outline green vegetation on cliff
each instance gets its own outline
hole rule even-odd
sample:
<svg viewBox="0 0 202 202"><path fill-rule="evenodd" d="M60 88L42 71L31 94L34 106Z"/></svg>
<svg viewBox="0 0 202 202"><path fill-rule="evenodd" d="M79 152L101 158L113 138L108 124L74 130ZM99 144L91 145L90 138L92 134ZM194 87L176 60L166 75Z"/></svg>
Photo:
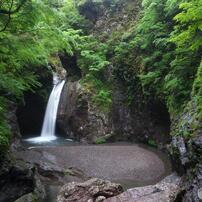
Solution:
<svg viewBox="0 0 202 202"><path fill-rule="evenodd" d="M157 2L151 1L145 1L143 5L144 7L144 13L137 30L138 36L136 37L137 41L140 40L138 44L142 52L144 67L143 71L140 75L144 89L145 89L165 99L171 112L175 111L182 110L184 105L190 98L192 87L199 64L201 60L200 50L202 45L200 41L202 40L200 33L201 31L202 19L200 13L202 5L200 1L196 1L176 4L175 1L164 1L166 2L158 1Z"/></svg>
<svg viewBox="0 0 202 202"><path fill-rule="evenodd" d="M85 88L92 96L92 102L97 105L100 109L106 111L110 108L112 100L111 99L111 92L109 87L109 83L104 75L108 66L110 64L106 57L107 45L104 43L99 42L92 36L88 36L90 37L80 37L80 39L84 39L85 40L80 43L78 50L79 50L78 60L78 64L81 69L83 73L83 78L81 82Z"/></svg>
<svg viewBox="0 0 202 202"><path fill-rule="evenodd" d="M138 1L134 2L129 0L127 2L121 1L113 1L106 7L106 1L100 1L86 0L81 3L82 6L86 4L94 8L95 14L99 21L92 30L95 38L99 41L106 44L104 52L108 61L110 61L112 69L112 76L111 80L105 77L104 80L112 83L116 80L126 86L129 104L131 103L142 90L145 102L154 98L166 104L172 118L176 117L181 114L194 102L197 108L196 117L201 120L202 110L201 82L202 82L201 74L202 46L202 0L196 0L179 1L173 0L143 0L138 6ZM100 13L111 17L99 17ZM89 76L88 83L92 82L93 78ZM99 6L100 10L96 12L95 6ZM101 88L105 88L101 84Z"/></svg>
<svg viewBox="0 0 202 202"><path fill-rule="evenodd" d="M128 54L128 58L131 58L132 50L136 49L142 61L139 65L139 69L136 65L136 73L140 80L144 92L146 96L156 96L163 101L165 100L171 113L176 113L182 110L184 105L190 100L193 83L196 77L197 69L201 61L201 43L202 39L201 32L201 28L202 18L200 14L202 8L201 1L191 1L184 3L168 0L161 1L157 0L154 1L146 0L142 2L143 9L138 25L133 27L131 32L128 33L128 40L122 39L116 48L119 50L116 57L122 58L122 56ZM124 52L122 51L122 47L124 48Z"/></svg>

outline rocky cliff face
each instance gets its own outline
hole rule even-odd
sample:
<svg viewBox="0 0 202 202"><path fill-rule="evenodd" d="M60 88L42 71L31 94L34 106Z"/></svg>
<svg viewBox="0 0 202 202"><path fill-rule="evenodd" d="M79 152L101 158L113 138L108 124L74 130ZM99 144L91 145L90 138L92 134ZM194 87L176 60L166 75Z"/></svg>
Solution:
<svg viewBox="0 0 202 202"><path fill-rule="evenodd" d="M8 109L7 120L9 124L12 133L10 150L7 155L0 159L0 202L13 202L21 197L25 198L21 201L31 201L36 200L40 201L44 196L44 190L39 179L37 169L32 165L16 159L12 154L21 148L21 136L17 119L16 115L17 105L12 102L8 102Z"/></svg>
<svg viewBox="0 0 202 202"><path fill-rule="evenodd" d="M172 136L171 149L171 154L173 159L178 160L178 165L176 168L179 172L185 176L184 193L183 201L196 201L196 202L200 201L198 195L198 191L202 186L202 128L202 124L197 116L196 105L195 101L190 101L184 111L179 117L172 121L172 125L171 132Z"/></svg>
<svg viewBox="0 0 202 202"><path fill-rule="evenodd" d="M151 103L143 106L139 101L129 106L126 102L126 96L123 89L117 87L113 94L113 102L111 111L105 112L100 111L91 101L89 93L80 85L79 81L67 81L64 87L61 97L58 113L58 126L65 135L82 142L94 142L94 143L100 139L112 141L113 140L132 140L146 142L153 141L157 143L165 143L169 141L169 125L170 123L169 116L164 105L160 103Z"/></svg>
<svg viewBox="0 0 202 202"><path fill-rule="evenodd" d="M84 90L78 81L68 81L65 85L62 93L59 107L58 112L58 125L61 130L67 135L72 138L82 142L95 142L97 138L102 137L111 133L111 123L109 114L101 113L90 101L89 94Z"/></svg>
<svg viewBox="0 0 202 202"><path fill-rule="evenodd" d="M147 103L142 103L141 99L142 99L140 94L136 94L136 98L129 106L127 103L127 94L125 88L117 85L116 89L113 95L113 107L112 111L113 123L113 128L114 134L121 138L126 137L123 139L129 140L133 140L139 142L143 142L147 143L152 142L158 144L164 144L169 142L169 132L170 122L169 115L166 108L164 104L157 101L151 101Z"/></svg>

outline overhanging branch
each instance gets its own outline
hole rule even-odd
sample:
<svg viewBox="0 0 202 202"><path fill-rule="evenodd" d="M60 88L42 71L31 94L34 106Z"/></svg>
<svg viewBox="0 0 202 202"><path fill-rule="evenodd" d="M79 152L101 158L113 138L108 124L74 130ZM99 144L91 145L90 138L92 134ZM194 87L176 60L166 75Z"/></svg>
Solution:
<svg viewBox="0 0 202 202"><path fill-rule="evenodd" d="M0 31L1 32L5 31L9 24L11 20L11 15L15 13L17 13L27 0L21 0L20 4L14 9L16 10L12 10L14 2L14 0L11 0L11 4L9 8L9 10L0 9L0 16L1 14L6 15L8 15L8 19L6 23L2 29Z"/></svg>
<svg viewBox="0 0 202 202"><path fill-rule="evenodd" d="M2 9L0 9L0 16L1 14L4 15L11 15L17 13L25 3L27 0L21 0L18 6L13 10L11 9L12 10L8 9L10 10ZM13 0L12 3L13 5Z"/></svg>

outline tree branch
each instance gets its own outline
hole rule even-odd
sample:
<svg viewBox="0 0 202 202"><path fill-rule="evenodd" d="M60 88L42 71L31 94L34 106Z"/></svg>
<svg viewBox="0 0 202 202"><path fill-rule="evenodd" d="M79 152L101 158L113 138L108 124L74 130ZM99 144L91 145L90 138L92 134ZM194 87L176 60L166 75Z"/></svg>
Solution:
<svg viewBox="0 0 202 202"><path fill-rule="evenodd" d="M0 32L1 32L5 31L9 24L11 20L11 14L8 14L8 19L3 29L0 30ZM12 0L11 3L10 8L9 6L9 11L11 11L13 6L14 0Z"/></svg>
<svg viewBox="0 0 202 202"><path fill-rule="evenodd" d="M3 9L0 9L0 16L1 14L6 15L11 15L17 13L25 3L27 0L21 0L20 4L15 8L15 10L10 9L12 10L8 9L10 10ZM13 6L13 2L12 0L12 4Z"/></svg>
<svg viewBox="0 0 202 202"><path fill-rule="evenodd" d="M1 32L5 31L9 24L11 20L11 15L15 13L17 13L27 0L21 0L21 2L17 7L15 10L12 10L14 2L14 0L11 0L11 4L9 8L9 10L0 9L0 16L1 14L8 15L8 19L6 23L2 29L0 31Z"/></svg>

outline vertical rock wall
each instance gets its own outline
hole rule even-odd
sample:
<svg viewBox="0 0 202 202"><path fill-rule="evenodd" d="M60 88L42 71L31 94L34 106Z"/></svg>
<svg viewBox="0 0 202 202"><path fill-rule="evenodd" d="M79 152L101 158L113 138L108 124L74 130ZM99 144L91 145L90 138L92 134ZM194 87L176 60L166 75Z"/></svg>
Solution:
<svg viewBox="0 0 202 202"><path fill-rule="evenodd" d="M62 93L58 111L58 124L59 128L63 131L63 133L70 137L79 141L86 142L95 142L98 137L107 135L107 134L111 133L111 129L110 124L109 115L101 112L90 102L90 96L81 86L78 81L68 81L65 85Z"/></svg>
<svg viewBox="0 0 202 202"><path fill-rule="evenodd" d="M152 102L150 105L141 106L141 100L128 106L126 102L126 96L124 92L124 89L118 88L114 92L112 109L108 112L103 112L91 102L91 97L79 83L79 81L67 81L62 92L58 113L58 126L63 133L68 136L79 141L90 142L96 142L97 138L102 138L111 140L132 140L146 142L153 140L157 143L165 143L169 141L169 129L170 123L169 116L164 105L157 103L155 106Z"/></svg>

